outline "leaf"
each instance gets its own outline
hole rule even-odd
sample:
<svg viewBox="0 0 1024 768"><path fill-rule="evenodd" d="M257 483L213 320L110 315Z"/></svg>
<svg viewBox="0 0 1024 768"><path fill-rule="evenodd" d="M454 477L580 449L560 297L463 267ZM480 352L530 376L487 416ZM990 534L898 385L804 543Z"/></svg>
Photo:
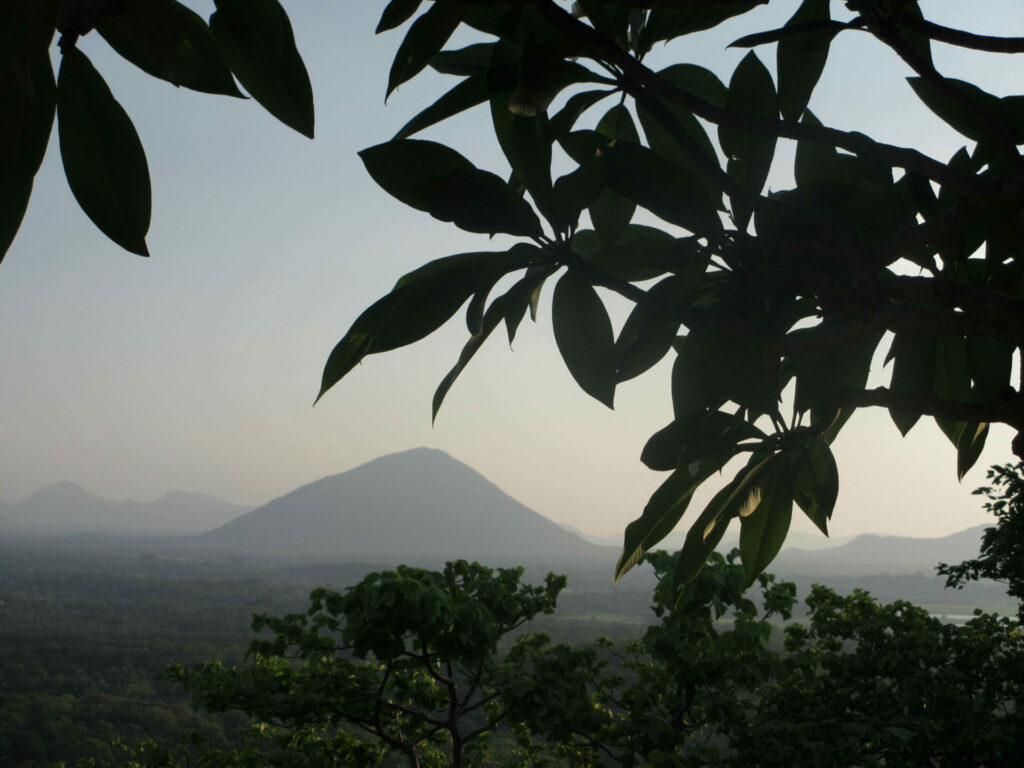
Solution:
<svg viewBox="0 0 1024 768"><path fill-rule="evenodd" d="M557 346L570 373L584 391L612 409L616 383L614 338L611 323L603 303L590 283L570 271L559 280L554 291L552 307L553 330Z"/></svg>
<svg viewBox="0 0 1024 768"><path fill-rule="evenodd" d="M391 0L385 8L374 33L378 34L396 28L404 23L415 14L421 4L422 0Z"/></svg>
<svg viewBox="0 0 1024 768"><path fill-rule="evenodd" d="M678 595L682 588L700 572L708 556L722 539L729 522L750 506L750 502L758 500L761 496L757 484L773 457L755 454L750 459L745 467L722 489L712 499L688 531L684 545L680 553L673 580L673 591Z"/></svg>
<svg viewBox="0 0 1024 768"><path fill-rule="evenodd" d="M615 344L617 358L616 377L619 383L636 377L653 367L668 353L679 329L680 321L668 310L689 292L678 277L672 276L663 280L648 290L643 300L637 303L625 322Z"/></svg>
<svg viewBox="0 0 1024 768"><path fill-rule="evenodd" d="M827 523L831 518L838 495L839 485L838 469L834 457L826 440L818 438L807 444L802 442L790 456L790 480L793 491L793 498L812 522L827 536Z"/></svg>
<svg viewBox="0 0 1024 768"><path fill-rule="evenodd" d="M33 78L35 86L30 94L20 84L12 72L0 73L0 202L0 262L8 250L19 228L28 204L34 179L44 156L51 131L56 107L56 88L49 57L44 50L36 59Z"/></svg>
<svg viewBox="0 0 1024 768"><path fill-rule="evenodd" d="M615 244L633 217L636 207L635 202L612 190L605 188L589 207L589 214L595 230L606 246ZM595 138L604 137L603 141L596 147L596 151L587 153L583 156L569 152L573 159L582 164L591 160L605 152L607 145L622 143L639 144L639 136L629 111L622 104L608 110L598 124Z"/></svg>
<svg viewBox="0 0 1024 768"><path fill-rule="evenodd" d="M598 248L589 256L594 266L620 279L632 282L652 279L679 268L682 261L691 255L683 243L662 230L637 224L630 224L624 230L617 243L611 246Z"/></svg>
<svg viewBox="0 0 1024 768"><path fill-rule="evenodd" d="M558 113L551 117L549 123L552 136L559 141L572 130L575 124L584 112L595 105L614 91L608 90L589 90L572 95Z"/></svg>
<svg viewBox="0 0 1024 768"><path fill-rule="evenodd" d="M667 471L699 461L712 459L723 465L739 452L741 441L766 438L765 434L755 426L738 415L722 411L695 411L682 414L666 427L655 433L646 443L641 456L641 461L650 468L657 471ZM745 447L750 448L749 442Z"/></svg>
<svg viewBox="0 0 1024 768"><path fill-rule="evenodd" d="M413 208L424 211L441 220L451 222L468 231L489 234L499 232L515 235L532 236L541 234L540 222L528 203L513 191L496 175L477 169L459 153L439 143L410 139L398 139L363 150L359 154L371 176L387 192Z"/></svg>
<svg viewBox="0 0 1024 768"><path fill-rule="evenodd" d="M747 586L751 585L772 561L783 545L791 523L793 496L786 467L779 461L767 469L759 483L760 501L751 513L741 517L740 548Z"/></svg>
<svg viewBox="0 0 1024 768"><path fill-rule="evenodd" d="M944 399L966 402L971 401L971 376L969 367L966 340L964 336L942 335L937 338L934 388L935 394Z"/></svg>
<svg viewBox="0 0 1024 768"><path fill-rule="evenodd" d="M934 85L920 77L908 77L907 81L926 107L961 134L975 141L980 141L988 136L982 115L986 114L995 119L1002 117L1002 107L998 98L986 92L969 82L944 77L946 88L958 91L964 99L974 106L970 108L950 96L945 90Z"/></svg>
<svg viewBox="0 0 1024 768"><path fill-rule="evenodd" d="M841 22L830 20L826 14L823 18L805 18L805 20L795 22L796 15L783 27L763 32L746 35L733 41L727 47L750 48L803 36L812 32L831 32L832 36L843 30L851 28L846 24ZM796 11L799 15L801 8Z"/></svg>
<svg viewBox="0 0 1024 768"><path fill-rule="evenodd" d="M1004 341L976 336L967 336L966 341L966 350L968 366L973 383L972 391L982 400L989 400L995 397L1010 384L1014 346Z"/></svg>
<svg viewBox="0 0 1024 768"><path fill-rule="evenodd" d="M829 19L829 0L803 0L799 8L784 27L794 32L798 27L800 31L786 36L779 41L777 48L777 66L779 107L784 120L799 120L822 73L827 60L832 39L845 26Z"/></svg>
<svg viewBox="0 0 1024 768"><path fill-rule="evenodd" d="M728 159L727 168L728 172L744 190L745 194L731 198L734 218L738 229L745 231L752 212L749 198L759 195L764 185L771 167L777 139L773 136L722 125L719 129L719 138L722 149ZM778 117L778 101L772 76L752 51L744 57L734 72L730 82L726 107L731 111L774 119Z"/></svg>
<svg viewBox="0 0 1024 768"><path fill-rule="evenodd" d="M402 277L391 292L372 305L359 316L331 353L325 366L318 400L368 354L384 352L407 345L426 337L447 322L472 294L479 284L481 275L499 265L509 271L526 266L528 262L521 252L508 251L503 253L481 252L454 255L433 261Z"/></svg>
<svg viewBox="0 0 1024 768"><path fill-rule="evenodd" d="M307 137L314 138L314 106L312 89L305 66L295 44L293 33L287 14L276 0L215 0L216 10L210 18L210 29L232 71L249 94L277 119Z"/></svg>
<svg viewBox="0 0 1024 768"><path fill-rule="evenodd" d="M486 72L468 77L450 90L430 106L420 112L402 127L394 136L395 140L406 138L426 128L436 124L464 111L487 101L490 97L490 90L488 86Z"/></svg>
<svg viewBox="0 0 1024 768"><path fill-rule="evenodd" d="M672 65L659 71L658 76L714 107L725 108L728 96L728 90L718 77L711 71L698 65L685 63Z"/></svg>
<svg viewBox="0 0 1024 768"><path fill-rule="evenodd" d="M682 109L673 104L663 103L662 105L672 116L677 124L693 143L694 149L684 148L670 130L666 127L641 105L637 105L637 112L649 146L656 153L683 169L701 182L705 192L707 203L714 208L722 209L722 191L718 184L708 173L706 169L708 165L718 167L718 157L708 135L692 113Z"/></svg>
<svg viewBox="0 0 1024 768"><path fill-rule="evenodd" d="M957 471L958 481L962 481L967 472L974 466L982 453L989 430L989 423L971 424L966 425L957 443Z"/></svg>
<svg viewBox="0 0 1024 768"><path fill-rule="evenodd" d="M596 164L590 163L579 167L556 180L553 186L552 201L554 221L552 223L559 231L566 234L577 226L581 213L591 205L601 193L604 185L603 175Z"/></svg>
<svg viewBox="0 0 1024 768"><path fill-rule="evenodd" d="M640 518L630 523L625 530L623 548L615 568L614 579L615 584L626 573L641 561L645 554L673 530L687 508L694 493L703 481L720 468L708 461L691 473L687 467L678 468L654 493L646 505Z"/></svg>
<svg viewBox="0 0 1024 768"><path fill-rule="evenodd" d="M74 47L63 55L57 85L57 108L59 140L63 164L70 188L82 209L103 233L123 248L139 255L148 256L145 238L150 223L151 205L150 179L144 151L130 119L84 53Z"/></svg>
<svg viewBox="0 0 1024 768"><path fill-rule="evenodd" d="M503 320L507 321L518 312L521 318L528 303L530 294L551 272L529 274L520 280L502 296L495 300L484 314L479 329L465 344L455 365L443 379L436 390L432 402L432 421L436 419L439 410L452 385L498 324ZM510 331L509 336L510 344L514 335L514 331Z"/></svg>
<svg viewBox="0 0 1024 768"><path fill-rule="evenodd" d="M410 27L396 54L390 71L386 94L387 97L400 85L409 80L425 68L442 49L461 21L463 10L457 3L437 0Z"/></svg>
<svg viewBox="0 0 1024 768"><path fill-rule="evenodd" d="M647 51L656 43L714 27L731 17L745 13L755 6L762 4L764 0L741 0L738 2L720 3L690 3L684 9L674 10L659 8L652 10L641 36L640 51Z"/></svg>
<svg viewBox="0 0 1024 768"><path fill-rule="evenodd" d="M146 3L132 2L98 26L99 33L121 56L152 76L201 92L241 97L229 68L207 24L193 11L174 0L150 0Z"/></svg>
<svg viewBox="0 0 1024 768"><path fill-rule="evenodd" d="M896 333L888 356L894 359L893 371L889 387L895 392L903 393L932 392L935 385L937 350L938 341L936 337ZM920 418L920 413L910 412L895 408L889 408L890 416L904 437Z"/></svg>
<svg viewBox="0 0 1024 768"><path fill-rule="evenodd" d="M704 189L699 181L685 170L662 158L651 150L638 144L623 144L607 147L602 159L609 186L624 198L645 208L669 223L682 227L696 234L705 235L720 231L722 227L717 212L707 199Z"/></svg>
<svg viewBox="0 0 1024 768"><path fill-rule="evenodd" d="M787 367L796 377L794 408L800 412L831 405L842 389L863 389L866 385L874 353L884 333L868 326L862 326L860 320L838 317L830 317L816 327L792 331L786 338L792 341L801 340L808 343L809 350L787 359ZM840 340L829 343L829 338L833 333ZM815 347L814 339L821 339L821 346Z"/></svg>
<svg viewBox="0 0 1024 768"><path fill-rule="evenodd" d="M491 66L498 43L477 43L459 49L451 50L443 50L436 54L430 63L430 67L443 74L467 77L483 73Z"/></svg>

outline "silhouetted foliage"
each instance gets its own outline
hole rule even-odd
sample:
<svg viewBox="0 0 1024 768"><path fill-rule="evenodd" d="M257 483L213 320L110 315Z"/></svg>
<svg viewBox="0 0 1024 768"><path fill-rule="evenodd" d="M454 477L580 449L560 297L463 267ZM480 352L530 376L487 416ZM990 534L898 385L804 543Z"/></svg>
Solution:
<svg viewBox="0 0 1024 768"><path fill-rule="evenodd" d="M983 494L989 499L983 507L997 518L997 526L985 530L979 557L956 565L940 564L937 573L947 576L947 587L962 588L965 582L987 579L1005 583L1011 596L1017 598L1020 608L1019 617L1024 624L1024 464L994 466L986 472L991 485L975 489L974 494Z"/></svg>

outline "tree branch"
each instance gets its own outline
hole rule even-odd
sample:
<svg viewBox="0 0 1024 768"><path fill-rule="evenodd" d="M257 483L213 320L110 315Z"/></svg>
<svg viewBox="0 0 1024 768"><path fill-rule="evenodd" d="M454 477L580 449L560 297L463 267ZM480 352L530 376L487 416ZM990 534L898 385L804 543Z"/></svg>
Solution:
<svg viewBox="0 0 1024 768"><path fill-rule="evenodd" d="M713 123L751 132L796 140L805 140L841 148L858 155L869 155L891 166L910 170L958 191L964 196L980 203L984 200L974 180L951 169L946 165L915 150L878 142L859 132L848 132L826 127L743 114L710 104L659 76L617 45L614 41L574 17L551 0L534 0L538 11L550 22L568 35L591 46L635 83Z"/></svg>
<svg viewBox="0 0 1024 768"><path fill-rule="evenodd" d="M1002 423L1018 429L1024 428L1024 408L1019 398L999 399L984 403L970 403L943 399L929 392L903 393L882 387L868 390L843 390L832 404L838 407L848 406L857 408L866 407L896 408L954 421L976 423Z"/></svg>
<svg viewBox="0 0 1024 768"><path fill-rule="evenodd" d="M1024 38L1014 37L1001 37L981 35L943 26L907 13L900 21L904 25L934 40L964 48L996 53L1024 53Z"/></svg>

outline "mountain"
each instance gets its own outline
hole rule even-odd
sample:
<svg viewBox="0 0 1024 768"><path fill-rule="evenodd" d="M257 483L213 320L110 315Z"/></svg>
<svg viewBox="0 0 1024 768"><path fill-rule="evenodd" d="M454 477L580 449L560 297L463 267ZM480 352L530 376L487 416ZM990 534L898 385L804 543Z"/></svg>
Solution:
<svg viewBox="0 0 1024 768"><path fill-rule="evenodd" d="M252 554L341 560L357 558L383 558L396 561L423 561L451 558L479 559L490 564L506 562L524 563L593 560L613 563L617 552L590 544L515 500L474 470L439 450L421 448L381 457L341 474L322 478L254 510L201 537L204 544Z"/></svg>
<svg viewBox="0 0 1024 768"><path fill-rule="evenodd" d="M809 550L831 549L851 541L855 537L829 538L817 532L811 533L792 530L786 537L785 548L794 547ZM573 525L562 522L559 526L593 544L621 549L623 542L622 532L608 536L602 536L585 533ZM687 529L683 526L671 533L657 545L658 549L676 550L681 549L684 543ZM735 530L731 530L726 533L717 550L726 552L739 545L739 533Z"/></svg>
<svg viewBox="0 0 1024 768"><path fill-rule="evenodd" d="M981 525L945 537L927 538L869 535L861 535L843 545L820 551L784 549L769 568L774 572L784 575L852 576L874 574L904 575L917 573L932 574L939 561L953 564L978 556L983 531L989 526Z"/></svg>
<svg viewBox="0 0 1024 768"><path fill-rule="evenodd" d="M70 482L61 482L42 488L21 502L0 504L0 532L49 533L174 534L197 534L217 527L249 510L214 497L198 493L171 492L152 502L112 501L89 494L80 485Z"/></svg>

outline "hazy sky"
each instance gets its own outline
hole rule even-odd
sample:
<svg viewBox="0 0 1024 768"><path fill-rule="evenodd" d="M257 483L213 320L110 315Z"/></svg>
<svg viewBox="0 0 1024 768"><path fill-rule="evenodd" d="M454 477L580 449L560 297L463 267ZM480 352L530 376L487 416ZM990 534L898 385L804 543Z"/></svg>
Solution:
<svg viewBox="0 0 1024 768"><path fill-rule="evenodd" d="M387 71L402 34L372 35L383 2L308 0L286 3L316 93L317 137L312 143L276 122L254 102L198 94L151 79L113 55L96 33L79 40L131 116L147 150L155 200L148 261L122 251L94 229L67 190L54 138L21 231L0 268L0 500L16 501L49 482L68 479L108 498L152 499L171 489L204 491L238 503L259 504L324 475L338 473L380 455L422 445L445 449L542 514L597 534L614 533L635 517L663 476L643 468L638 457L647 437L671 418L667 363L619 388L614 413L581 392L561 363L550 330L549 286L537 325L523 323L512 352L497 332L454 387L433 429L429 421L432 390L454 362L467 335L461 313L437 335L411 348L370 358L312 409L325 357L356 316L408 270L428 260L462 251L501 247L405 207L374 186L355 153L388 137L453 81L433 75L415 79L383 104ZM932 423L922 423L903 441L885 412L860 412L836 443L842 484L832 530L839 536L869 531L938 536L987 520L969 491L982 482L986 465L1011 460L1008 430L995 429L976 469L958 486L954 452ZM964 141L915 104L901 64L863 34L841 35L810 107L826 122L949 157ZM680 60L702 63L726 80L742 53L724 47L741 34L779 26L798 3L776 1L758 14L651 57L656 67ZM929 17L990 34L1024 35L1020 0L922 2ZM961 54L936 46L936 61L945 74L973 80L1002 96L1024 81L1021 57ZM481 166L506 174L483 107L424 135L450 143ZM771 185L788 185L791 148L782 147ZM765 47L758 54L773 68L774 51ZM188 3L206 17L213 3Z"/></svg>

